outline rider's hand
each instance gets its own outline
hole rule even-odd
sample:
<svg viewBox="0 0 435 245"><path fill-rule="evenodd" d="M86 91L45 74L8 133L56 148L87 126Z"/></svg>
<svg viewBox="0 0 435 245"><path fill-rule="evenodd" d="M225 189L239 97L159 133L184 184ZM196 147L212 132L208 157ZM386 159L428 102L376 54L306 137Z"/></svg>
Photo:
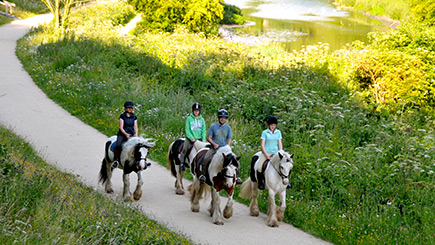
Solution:
<svg viewBox="0 0 435 245"><path fill-rule="evenodd" d="M214 148L217 149L219 148L219 145L215 143L214 145L213 143Z"/></svg>
<svg viewBox="0 0 435 245"><path fill-rule="evenodd" d="M194 138L190 141L192 142L196 142L196 139Z"/></svg>

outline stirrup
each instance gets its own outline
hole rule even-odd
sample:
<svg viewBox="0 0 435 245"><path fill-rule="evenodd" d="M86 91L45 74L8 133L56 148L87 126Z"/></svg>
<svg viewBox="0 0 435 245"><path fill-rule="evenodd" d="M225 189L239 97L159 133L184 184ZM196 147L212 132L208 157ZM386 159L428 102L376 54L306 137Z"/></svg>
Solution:
<svg viewBox="0 0 435 245"><path fill-rule="evenodd" d="M287 189L291 189L292 187L291 183L290 185L289 183L286 188Z"/></svg>
<svg viewBox="0 0 435 245"><path fill-rule="evenodd" d="M116 160L112 163L112 167L113 169L118 167L119 164L118 160Z"/></svg>
<svg viewBox="0 0 435 245"><path fill-rule="evenodd" d="M200 183L205 183L206 179L204 175L201 175L200 177L199 175L199 179Z"/></svg>

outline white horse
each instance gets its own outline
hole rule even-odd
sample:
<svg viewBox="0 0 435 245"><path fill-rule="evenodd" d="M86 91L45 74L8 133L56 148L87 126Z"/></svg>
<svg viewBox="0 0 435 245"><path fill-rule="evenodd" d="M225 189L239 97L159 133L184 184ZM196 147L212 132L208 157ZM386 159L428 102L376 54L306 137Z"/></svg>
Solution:
<svg viewBox="0 0 435 245"><path fill-rule="evenodd" d="M273 155L265 170L263 171L265 180L265 187L268 191L268 212L267 225L271 227L278 227L280 222L283 220L284 212L286 208L286 189L289 182L289 176L293 167L293 155L281 150ZM240 195L242 198L247 199L252 198L250 205L250 216L259 216L258 199L257 169L259 168L259 164L264 164L259 162L261 152L258 152L253 156L251 164L251 171L250 178L243 183L241 188ZM275 202L275 196L279 193L280 205L278 208Z"/></svg>
<svg viewBox="0 0 435 245"><path fill-rule="evenodd" d="M199 212L200 207L199 202L203 197L209 193L211 188L211 196L212 198L209 213L212 218L212 223L219 225L223 225L223 216L227 219L231 217L233 213L233 196L235 184L236 173L240 165L239 161L241 157L237 157L231 150L230 146L225 146L219 148L208 166L206 174L206 182L202 185L198 179L201 174L201 169L199 161L207 152L209 148L201 149L197 154L192 162L191 171L195 181L188 187L190 193L191 209L194 212ZM218 192L223 189L228 193L228 201L224 209L224 213L222 218L222 212L220 206L220 197Z"/></svg>
<svg viewBox="0 0 435 245"><path fill-rule="evenodd" d="M142 172L144 170L151 165L147 160L148 151L155 145L155 142L151 142L151 139L146 139L139 137L131 137L124 143L120 157L120 161L118 168L123 169L123 183L124 181L123 195L124 201L128 201L132 200L130 189L130 183L129 174L132 172L136 172L138 177L137 185L133 194L134 200L139 200L142 195L142 191L141 186L143 185ZM99 175L99 182L105 183L105 191L109 194L114 192L111 180L113 170L112 165L114 158L114 153L111 146L116 140L118 136L112 136L107 141L105 147L105 156L103 160Z"/></svg>
<svg viewBox="0 0 435 245"><path fill-rule="evenodd" d="M175 193L179 195L184 195L185 191L184 190L183 181L183 176L185 172L180 170L180 157L183 147L185 140L184 138L180 138L175 141L169 146L168 155L168 162L167 167L171 169L171 174L176 178L175 185L175 189L176 187ZM200 149L201 149L211 145L207 142L196 140L187 155L186 162L190 166L194 157Z"/></svg>

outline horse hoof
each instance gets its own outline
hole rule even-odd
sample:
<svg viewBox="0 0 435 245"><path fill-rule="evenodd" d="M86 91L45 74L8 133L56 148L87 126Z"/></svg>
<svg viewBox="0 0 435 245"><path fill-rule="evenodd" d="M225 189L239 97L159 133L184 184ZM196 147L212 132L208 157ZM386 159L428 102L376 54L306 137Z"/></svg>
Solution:
<svg viewBox="0 0 435 245"><path fill-rule="evenodd" d="M279 227L279 225L278 221L274 220L276 221L272 221L268 223L268 226L271 227Z"/></svg>
<svg viewBox="0 0 435 245"><path fill-rule="evenodd" d="M181 190L176 190L176 194L179 195L184 195L185 194L184 190L183 190L179 189Z"/></svg>
<svg viewBox="0 0 435 245"><path fill-rule="evenodd" d="M254 210L250 212L250 215L255 217L259 216L259 211L258 210Z"/></svg>
<svg viewBox="0 0 435 245"><path fill-rule="evenodd" d="M137 200L141 200L140 199L142 195L143 194L134 194L134 200L139 201Z"/></svg>
<svg viewBox="0 0 435 245"><path fill-rule="evenodd" d="M114 192L114 190L112 189L110 189L105 191L109 194L113 194Z"/></svg>
<svg viewBox="0 0 435 245"><path fill-rule="evenodd" d="M199 207L191 207L192 212L196 212L195 213L199 212L200 208L199 210Z"/></svg>
<svg viewBox="0 0 435 245"><path fill-rule="evenodd" d="M214 224L219 225L224 225L223 221L217 221L213 222Z"/></svg>

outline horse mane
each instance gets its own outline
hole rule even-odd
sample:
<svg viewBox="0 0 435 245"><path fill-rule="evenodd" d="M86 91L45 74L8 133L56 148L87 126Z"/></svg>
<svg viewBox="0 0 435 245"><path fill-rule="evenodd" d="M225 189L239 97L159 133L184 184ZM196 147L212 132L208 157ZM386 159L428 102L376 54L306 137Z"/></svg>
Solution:
<svg viewBox="0 0 435 245"><path fill-rule="evenodd" d="M127 140L127 141L123 146L123 150L130 152L134 150L137 145L143 145L148 148L150 148L154 147L155 143L155 142L151 141L153 140L149 138L136 137L132 137Z"/></svg>
<svg viewBox="0 0 435 245"><path fill-rule="evenodd" d="M287 158L289 159L291 158L290 154L286 152L283 150L279 150L277 153L273 154L273 155L270 162L273 164L278 163L282 160L281 159L279 156L280 154L283 158Z"/></svg>

